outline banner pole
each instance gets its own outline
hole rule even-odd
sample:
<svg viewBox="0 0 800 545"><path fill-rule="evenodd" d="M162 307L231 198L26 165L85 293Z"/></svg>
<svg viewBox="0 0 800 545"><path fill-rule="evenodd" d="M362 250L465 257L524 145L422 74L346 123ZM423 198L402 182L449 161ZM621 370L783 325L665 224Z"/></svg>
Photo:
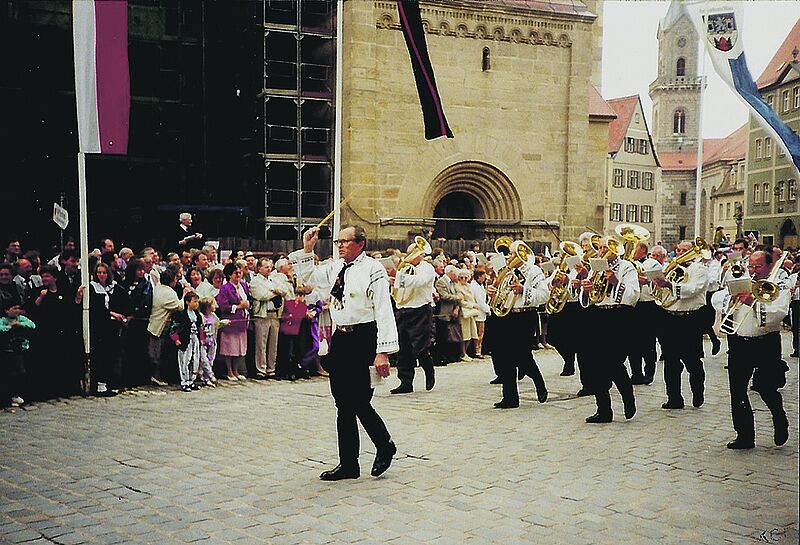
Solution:
<svg viewBox="0 0 800 545"><path fill-rule="evenodd" d="M335 91L335 113L334 174L333 201L334 211L332 231L332 238L336 239L341 225L341 208L338 204L342 202L342 167L341 163L342 151L342 140L343 72L342 62L343 58L343 36L342 32L343 24L343 0L338 0L336 18L336 52ZM334 258L338 257L336 248L332 246L331 250Z"/></svg>
<svg viewBox="0 0 800 545"><path fill-rule="evenodd" d="M78 152L79 216L80 251L81 267L81 285L84 290L82 301L82 326L85 352L84 371L84 381L83 388L86 393L90 392L91 369L90 360L89 297L89 260L88 237L87 200L85 153Z"/></svg>

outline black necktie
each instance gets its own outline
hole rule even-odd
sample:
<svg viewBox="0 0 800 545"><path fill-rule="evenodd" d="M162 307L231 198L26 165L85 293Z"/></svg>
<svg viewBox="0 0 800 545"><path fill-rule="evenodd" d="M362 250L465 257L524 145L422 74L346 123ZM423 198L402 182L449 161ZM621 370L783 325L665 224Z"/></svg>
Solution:
<svg viewBox="0 0 800 545"><path fill-rule="evenodd" d="M351 262L345 264L342 268L338 274L336 279L331 289L331 296L341 302L343 302L344 292L344 281L345 271L355 263Z"/></svg>

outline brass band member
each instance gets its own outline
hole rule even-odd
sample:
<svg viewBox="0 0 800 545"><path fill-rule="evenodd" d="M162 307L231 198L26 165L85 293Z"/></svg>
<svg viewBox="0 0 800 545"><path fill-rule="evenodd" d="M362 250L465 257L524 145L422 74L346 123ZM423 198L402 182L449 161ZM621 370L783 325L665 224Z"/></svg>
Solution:
<svg viewBox="0 0 800 545"><path fill-rule="evenodd" d="M781 446L788 440L788 421L779 389L785 386L788 367L781 359L781 343L780 334L781 322L788 312L790 295L787 289L780 288L777 297L771 302L760 302L749 292L741 292L732 296L725 290L717 292L712 298L713 307L724 315L735 299L742 303L733 318L741 323L736 333L728 336L728 370L733 426L738 436L726 446L731 449L749 449L755 446L754 418L748 395L748 383L753 376L753 387L760 395L772 414L775 444ZM749 257L748 266L751 279L762 280L767 278L773 265L772 255L762 251L756 251Z"/></svg>
<svg viewBox="0 0 800 545"><path fill-rule="evenodd" d="M584 308L579 301L582 291L581 282L589 277L590 271L588 267L588 257L596 255L597 249L593 244L593 239L599 241L599 235L591 232L583 232L578 239L587 261L580 261L576 266L576 274L572 281L572 287L576 303L573 321L573 329L575 336L580 332L589 330L593 325L593 314L594 310L592 306ZM579 397L593 395L587 385L587 377L584 370L591 364L593 346L588 342L576 342L575 349L581 387L577 393Z"/></svg>
<svg viewBox="0 0 800 545"><path fill-rule="evenodd" d="M632 311L638 300L640 292L637 271L632 263L621 259L616 255L612 254L609 260L609 269L602 273L608 286L605 297L594 306L591 340L592 350L591 363L583 367L582 372L590 376L585 380L589 389L595 396L597 409L595 414L586 418L586 423L605 423L613 420L610 390L613 381L623 398L625 419L630 419L635 415L636 409L633 387L624 363L627 356L627 347L620 340L620 332L630 331L634 328ZM605 236L600 239L599 255L607 254L610 237ZM582 289L588 293L592 288L592 281L587 279L582 281Z"/></svg>
<svg viewBox="0 0 800 545"><path fill-rule="evenodd" d="M654 301L649 285L649 281L645 273L663 269L661 262L653 257L648 257L648 244L644 242L639 242L632 259L639 263L643 274L637 276L640 289L639 301L633 310L637 333L632 340L629 355L629 362L631 370L631 380L634 385L651 384L654 379L656 360L656 334L660 310ZM666 256L663 247L656 246L652 249L657 255Z"/></svg>
<svg viewBox="0 0 800 545"><path fill-rule="evenodd" d="M502 384L503 398L493 406L500 409L515 408L519 406L519 395L517 383L518 369L520 374L529 376L533 381L536 388L538 401L543 404L547 399L548 394L543 377L532 355L534 322L537 318L537 307L545 303L549 295L549 290L542 269L533 263L535 257L531 255L529 259L508 274L515 274L516 280L513 286L515 297L511 311L503 316L495 316L492 325L492 358L496 362ZM509 262L515 258L521 241L515 241L510 245L508 258ZM487 293L491 299L497 292L496 286L488 286Z"/></svg>
<svg viewBox="0 0 800 545"><path fill-rule="evenodd" d="M393 269L389 272L391 285L401 291L403 297L395 301L397 309L397 324L400 349L397 364L397 372L400 385L390 391L393 395L413 392L413 383L417 360L424 371L426 391L434 388L435 378L432 357L430 352L431 334L433 327L433 295L436 273L432 265L424 260L425 254L421 253L408 262L408 266L399 271ZM410 254L417 246L412 243L407 250Z"/></svg>
<svg viewBox="0 0 800 545"><path fill-rule="evenodd" d="M668 289L672 297L676 299L675 303L668 307L662 317L661 337L664 362L664 378L666 386L667 401L661 405L665 409L683 409L684 399L681 393L681 375L685 365L689 375L689 380L693 396L692 401L694 407L701 407L704 401L704 390L705 374L702 361L703 353L703 317L701 309L706 304L706 292L708 281L706 268L700 260L696 260L687 266L685 276L673 284L662 277L654 280L656 286ZM680 241L676 251L676 259L694 247L691 241Z"/></svg>

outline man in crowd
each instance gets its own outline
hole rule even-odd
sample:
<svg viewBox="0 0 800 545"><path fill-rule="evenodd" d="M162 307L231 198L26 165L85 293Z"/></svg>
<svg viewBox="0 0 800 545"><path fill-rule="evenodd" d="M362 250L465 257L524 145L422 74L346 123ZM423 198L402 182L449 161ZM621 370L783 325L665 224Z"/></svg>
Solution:
<svg viewBox="0 0 800 545"><path fill-rule="evenodd" d="M14 265L16 275L13 280L23 291L28 298L33 293L34 289L40 288L43 284L41 277L37 274L33 274L33 265L27 258L20 258Z"/></svg>
<svg viewBox="0 0 800 545"><path fill-rule="evenodd" d="M176 230L177 250L181 250L189 248L200 248L202 245L203 234L195 230L192 225L193 223L193 219L191 214L187 212L184 212L179 215L179 225Z"/></svg>
<svg viewBox="0 0 800 545"><path fill-rule="evenodd" d="M436 293L436 306L435 311L436 327L435 332L436 352L435 363L439 365L446 365L458 359L460 354L459 345L461 341L461 329L457 313L461 297L456 291L455 285L457 268L451 265L445 265L444 261L437 258L434 262L434 269L437 275L434 285Z"/></svg>
<svg viewBox="0 0 800 545"><path fill-rule="evenodd" d="M282 283L272 279L273 264L272 260L264 258L258 261L258 272L253 278L249 285L251 295L254 300L252 312L254 321L255 335L255 363L256 373L255 378L261 380L275 377L275 372L280 324L280 313L285 299L292 296L289 282Z"/></svg>
<svg viewBox="0 0 800 545"><path fill-rule="evenodd" d="M4 257L3 262L14 264L22 253L20 241L16 239L12 239L14 240L9 241L6 248Z"/></svg>
<svg viewBox="0 0 800 545"><path fill-rule="evenodd" d="M154 286L152 308L147 328L149 335L148 351L152 366L151 381L154 385L165 386L166 384L161 378L161 358L164 345L169 341L166 329L173 312L185 309L183 297L179 298L175 291L178 279L172 269L168 269L161 273L159 285ZM183 287L183 295L192 291L191 287Z"/></svg>

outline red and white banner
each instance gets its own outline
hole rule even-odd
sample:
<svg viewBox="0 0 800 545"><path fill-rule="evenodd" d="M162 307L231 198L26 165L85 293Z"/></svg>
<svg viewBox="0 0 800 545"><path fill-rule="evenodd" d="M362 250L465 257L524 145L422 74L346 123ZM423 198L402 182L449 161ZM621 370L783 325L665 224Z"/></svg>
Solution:
<svg viewBox="0 0 800 545"><path fill-rule="evenodd" d="M128 59L127 0L73 0L73 28L79 148L82 153L127 154L130 102L130 81Z"/></svg>

